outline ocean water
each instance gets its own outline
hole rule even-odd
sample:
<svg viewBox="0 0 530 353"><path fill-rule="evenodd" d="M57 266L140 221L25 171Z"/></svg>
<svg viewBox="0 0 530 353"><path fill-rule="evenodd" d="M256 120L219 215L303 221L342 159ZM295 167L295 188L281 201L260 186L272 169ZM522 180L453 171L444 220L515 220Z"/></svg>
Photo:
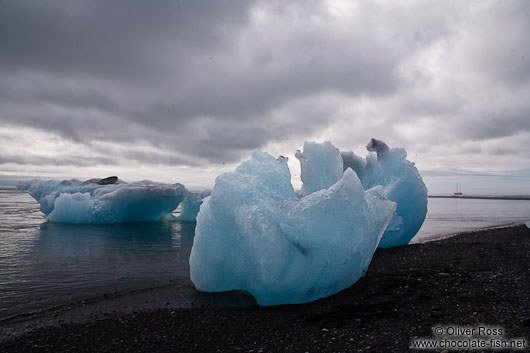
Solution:
<svg viewBox="0 0 530 353"><path fill-rule="evenodd" d="M22 312L41 310L54 305L112 292L117 292L168 284L174 282L189 282L189 270L188 259L193 241L195 224L188 222L169 222L114 225L74 225L48 222L40 211L38 203L25 192L10 188L0 188L0 319ZM412 242L428 241L456 233L480 228L519 223L530 219L530 201L479 200L463 199L434 199L430 198L426 222Z"/></svg>
<svg viewBox="0 0 530 353"><path fill-rule="evenodd" d="M412 239L411 243L419 243L444 238L450 235L485 228L522 224L526 221L530 220L530 200L502 200L480 199L438 198L428 198L428 211L426 219L422 227L416 236Z"/></svg>
<svg viewBox="0 0 530 353"><path fill-rule="evenodd" d="M9 188L0 188L0 319L20 312L39 310L58 304L117 291L124 291L168 284L174 281L189 281L189 266L188 261L193 241L195 222L162 222L107 225L78 225L49 222L39 210L39 205L27 192Z"/></svg>

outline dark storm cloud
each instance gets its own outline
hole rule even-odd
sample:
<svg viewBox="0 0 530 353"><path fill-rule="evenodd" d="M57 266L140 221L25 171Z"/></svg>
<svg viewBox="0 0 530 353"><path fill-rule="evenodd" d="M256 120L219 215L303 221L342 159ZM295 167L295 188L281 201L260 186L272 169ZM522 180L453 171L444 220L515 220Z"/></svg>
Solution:
<svg viewBox="0 0 530 353"><path fill-rule="evenodd" d="M116 159L105 157L63 156L60 158L25 156L27 155L2 155L0 158L0 164L14 164L38 166L48 165L65 166L71 166L90 167L104 165L115 165L119 162Z"/></svg>
<svg viewBox="0 0 530 353"><path fill-rule="evenodd" d="M301 28L284 25L286 21L298 21L321 10L317 4L308 3L280 14L278 20L284 23L283 33L272 33L273 28L258 29L250 28L252 2L216 1L183 2L163 1L152 3L136 1L99 2L95 1L57 2L3 1L0 13L0 40L3 44L3 54L0 58L0 70L9 80L3 80L0 98L2 121L14 125L27 125L56 133L67 139L83 142L97 140L117 142L136 139L210 160L236 160L242 153L276 139L287 138L283 128L294 125L289 121L272 123L270 114L294 98L315 95L328 91L347 92L353 94L386 94L395 89L398 81L394 71L396 63L393 58L383 55L385 48L375 40L361 49L354 46L364 39L367 29L360 29L351 44L344 36L328 36L328 29L302 24ZM321 128L329 119L309 116L288 118L305 125L305 132Z"/></svg>
<svg viewBox="0 0 530 353"><path fill-rule="evenodd" d="M51 133L84 146L87 163L65 156L66 164L83 165L94 163L130 162L154 165L196 165L236 161L253 149L277 142L302 139L334 126L336 135L351 133L364 141L368 137L359 128L378 120L372 127L380 136L393 136L402 123L413 126L416 121L431 121L440 140L455 139L484 140L511 136L529 130L530 105L524 103L530 85L529 2L507 0L490 4L479 2L409 2L394 6L365 1L156 1L19 1L5 0L0 3L0 125L32 128ZM42 164L42 160L18 153L0 163ZM367 100L374 108L372 113L352 108L359 115L345 116L343 109ZM433 136L411 137L411 143L433 143ZM94 160L90 153L108 155L108 160ZM99 142L106 143L104 152L97 147ZM134 145L150 147L144 151Z"/></svg>
<svg viewBox="0 0 530 353"><path fill-rule="evenodd" d="M117 152L116 154L124 158L129 161L133 161L137 162L141 164L154 165L188 165L193 166L197 165L196 161L190 158L180 157L174 154L164 154L155 152L133 151Z"/></svg>
<svg viewBox="0 0 530 353"><path fill-rule="evenodd" d="M45 129L59 134L65 138L79 141L96 139L109 140L132 139L130 125L138 124L167 131L168 127L178 133L178 129L193 113L158 99L158 95L168 95L168 91L189 85L185 77L194 58L206 54L205 49L216 51L221 42L218 34L232 27L244 25L247 2L227 1L206 2L202 1L187 2L161 1L155 3L122 1L109 2L91 1L64 2L60 1L29 2L23 1L5 1L0 4L0 41L3 47L0 59L0 70L4 75L0 97L2 121ZM171 84L167 85L168 81L179 83L177 87ZM135 137L142 139L141 133Z"/></svg>
<svg viewBox="0 0 530 353"><path fill-rule="evenodd" d="M154 2L144 1L68 1L45 0L40 2L26 1L3 1L0 5L0 33L4 51L0 61L3 70L24 70L33 69L45 72L110 76L121 80L159 78L167 74L169 44L191 51L204 46L214 49L219 43L218 36L222 27L229 27L233 24L244 24L246 8L250 3L245 1L198 1L186 2L163 0ZM175 70L187 70L174 65Z"/></svg>
<svg viewBox="0 0 530 353"><path fill-rule="evenodd" d="M511 136L523 131L530 131L530 107L526 110L515 112L510 112L507 106L507 110L503 112L499 112L494 115L488 112L473 119L466 121L464 125L467 131L466 135L474 139L480 139L497 138Z"/></svg>

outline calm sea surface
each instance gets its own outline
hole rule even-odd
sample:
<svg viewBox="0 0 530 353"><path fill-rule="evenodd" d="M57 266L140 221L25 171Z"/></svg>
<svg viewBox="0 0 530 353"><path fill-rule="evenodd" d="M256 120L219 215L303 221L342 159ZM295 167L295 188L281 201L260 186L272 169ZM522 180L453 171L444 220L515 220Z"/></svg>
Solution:
<svg viewBox="0 0 530 353"><path fill-rule="evenodd" d="M0 188L0 319L17 313L42 309L63 302L100 295L106 293L168 284L174 281L188 281L188 260L194 236L194 223L177 222L144 223L120 225L72 225L48 222L40 211L38 203L25 192L10 188ZM460 232L479 228L518 223L530 219L530 201L477 200L465 199L429 199L429 212L425 223L413 242L420 242Z"/></svg>
<svg viewBox="0 0 530 353"><path fill-rule="evenodd" d="M454 234L484 228L520 224L530 220L530 200L498 200L476 199L436 198L428 198L428 213L425 221L422 227L416 236L412 239L411 243L416 243L439 239Z"/></svg>

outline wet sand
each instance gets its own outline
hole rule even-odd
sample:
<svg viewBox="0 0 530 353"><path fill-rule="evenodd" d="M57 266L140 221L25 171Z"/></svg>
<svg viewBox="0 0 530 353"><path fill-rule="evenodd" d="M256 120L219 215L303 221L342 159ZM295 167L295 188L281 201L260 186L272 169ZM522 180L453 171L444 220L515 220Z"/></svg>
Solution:
<svg viewBox="0 0 530 353"><path fill-rule="evenodd" d="M244 293L205 294L197 292L187 283L127 293L120 293L68 304L31 315L19 315L0 322L0 352L364 352L408 352L413 337L432 337L432 327L439 325L477 326L481 325L504 327L506 337L524 337L530 340L530 230L525 225L466 233L443 240L388 249L378 249L366 276L351 287L331 297L307 304L272 307L259 307Z"/></svg>

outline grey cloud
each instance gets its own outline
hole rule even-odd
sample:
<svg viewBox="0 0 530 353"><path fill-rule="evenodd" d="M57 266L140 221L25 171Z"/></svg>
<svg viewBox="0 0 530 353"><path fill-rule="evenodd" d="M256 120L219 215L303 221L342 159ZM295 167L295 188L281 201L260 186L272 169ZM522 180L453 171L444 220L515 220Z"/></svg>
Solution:
<svg viewBox="0 0 530 353"><path fill-rule="evenodd" d="M134 78L163 77L166 73L171 61L167 51L169 43L185 44L187 50L193 50L196 42L202 45L215 46L218 40L217 35L219 26L227 26L244 23L246 9L250 2L240 1L204 1L182 2L163 0L155 3L140 1L82 1L68 2L49 0L34 2L24 1L3 1L0 5L0 39L3 44L4 52L0 61L2 69L31 69L74 74L103 75L123 79ZM172 67L185 71L185 68Z"/></svg>
<svg viewBox="0 0 530 353"><path fill-rule="evenodd" d="M516 135L522 131L530 131L530 109L515 113L507 111L503 113L501 112L491 115L487 113L475 117L464 122L465 132L466 135L473 139L490 139Z"/></svg>
<svg viewBox="0 0 530 353"><path fill-rule="evenodd" d="M155 165L188 165L193 166L198 164L192 159L178 156L174 154L165 154L153 152L133 151L127 151L119 154L120 156L125 158L130 161L134 161L140 164Z"/></svg>
<svg viewBox="0 0 530 353"><path fill-rule="evenodd" d="M440 134L455 139L488 139L517 134L521 130L530 131L529 120L530 107L520 102L509 113L502 110L514 102L508 98L515 89L519 98L528 94L528 59L530 47L525 39L530 28L528 3L515 1L499 2L485 11L474 9L475 4L458 2L411 2L402 6L382 5L375 2L355 2L350 18L335 18L323 2L207 1L178 2L166 0L153 2L133 1L85 1L65 2L48 0L36 3L24 1L0 1L0 75L0 124L41 129L84 145L87 149L100 153L93 142L105 142L119 146L150 145L157 152L117 148L110 155L117 163L130 162L154 165L196 165L236 161L251 150L275 142L304 139L334 125L347 124L364 143L374 131L394 142L398 125L428 118L446 122ZM348 98L348 104L355 104L356 98L369 100L374 106L373 119L382 122L364 133L357 128L359 121L372 119L372 115L345 117L340 97ZM440 60L433 71L423 56ZM445 48L444 55L428 54L438 46ZM504 91L502 99L492 91L494 86ZM18 157L21 164L31 163L31 157ZM487 106L491 97L498 97L494 107ZM338 127L336 135L343 140L343 129ZM433 136L424 136L425 141L433 141ZM476 98L481 90L488 93Z"/></svg>
<svg viewBox="0 0 530 353"><path fill-rule="evenodd" d="M523 183L527 184L530 176L530 170L523 170L500 172L476 172L464 170L441 171L427 170L423 170L421 173L423 177L430 178L453 178L457 180L469 181L466 183L470 186L479 179L492 181L497 180L502 183L514 183L513 185L507 184L506 187L512 187L518 183Z"/></svg>
<svg viewBox="0 0 530 353"><path fill-rule="evenodd" d="M61 166L71 166L90 167L104 165L115 165L119 162L115 159L107 157L96 157L74 156L59 156L58 158L30 156L24 155L2 155L0 158L0 164L14 164L25 165L44 166L48 165Z"/></svg>
<svg viewBox="0 0 530 353"><path fill-rule="evenodd" d="M133 151L114 151L113 154L106 152L113 157L108 157L100 155L96 156L83 156L64 154L56 157L36 156L9 154L0 156L0 164L12 164L42 166L72 166L85 167L108 166L118 165L124 163L124 157L127 162L124 164L135 165L139 164L156 166L157 165L197 165L194 160L174 155L153 152Z"/></svg>

